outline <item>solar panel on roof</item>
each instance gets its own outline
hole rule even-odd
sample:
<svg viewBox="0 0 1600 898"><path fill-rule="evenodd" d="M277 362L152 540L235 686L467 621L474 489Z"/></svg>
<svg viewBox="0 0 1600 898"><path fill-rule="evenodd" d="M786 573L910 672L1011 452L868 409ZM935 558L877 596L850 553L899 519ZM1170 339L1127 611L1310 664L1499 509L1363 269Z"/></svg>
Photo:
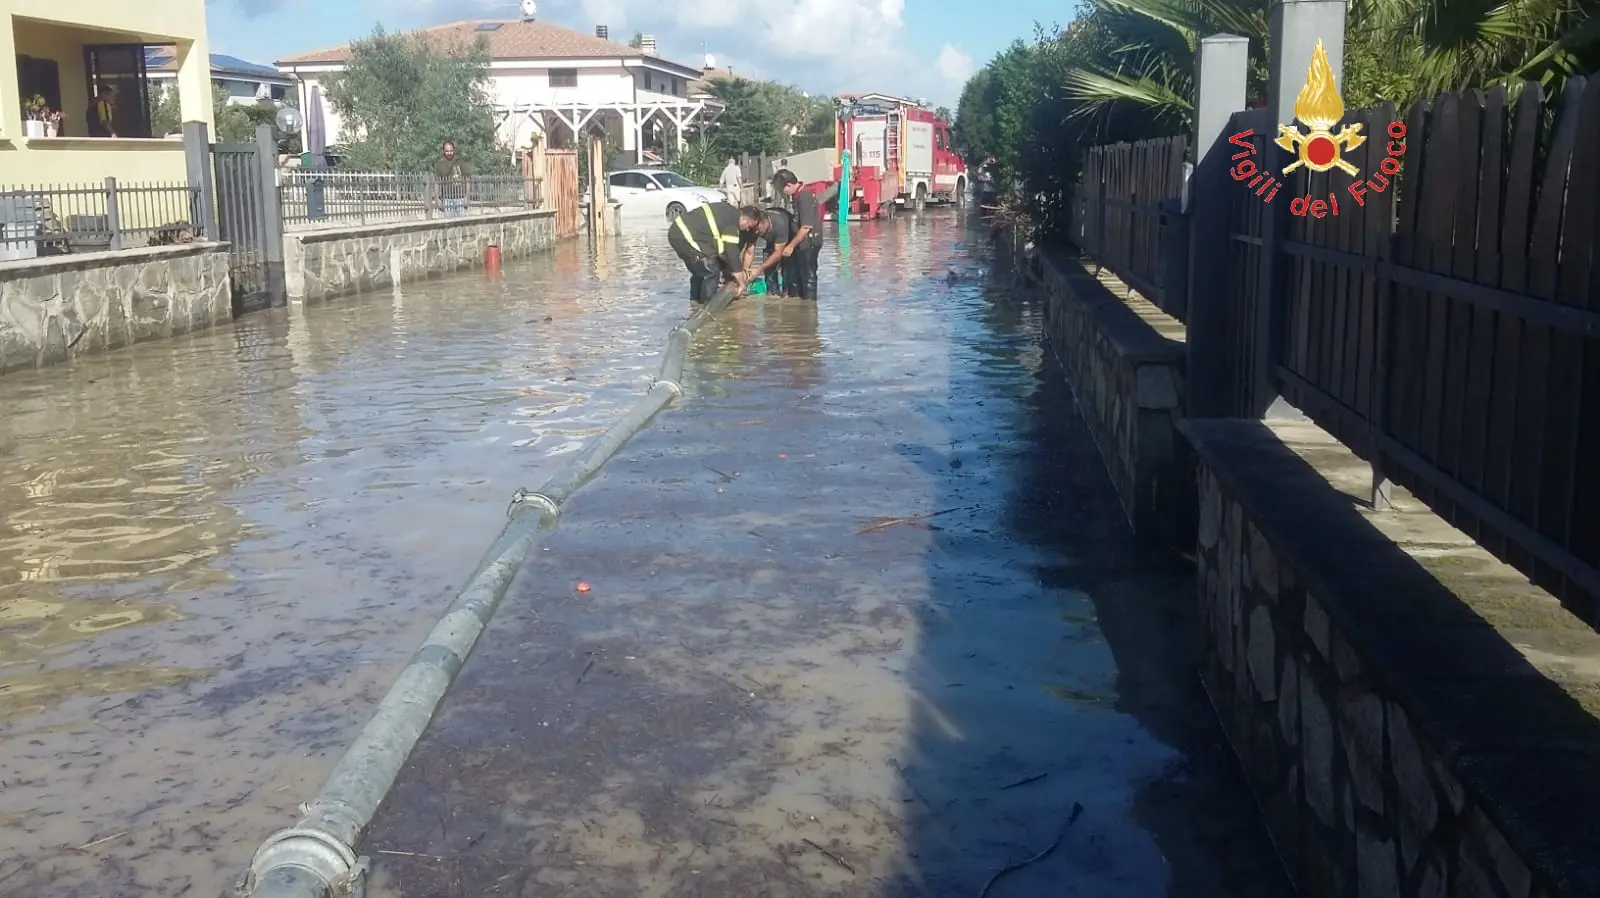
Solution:
<svg viewBox="0 0 1600 898"><path fill-rule="evenodd" d="M485 23L480 23L475 30L485 32L498 30L501 26L502 23L494 22L489 22Z"/></svg>

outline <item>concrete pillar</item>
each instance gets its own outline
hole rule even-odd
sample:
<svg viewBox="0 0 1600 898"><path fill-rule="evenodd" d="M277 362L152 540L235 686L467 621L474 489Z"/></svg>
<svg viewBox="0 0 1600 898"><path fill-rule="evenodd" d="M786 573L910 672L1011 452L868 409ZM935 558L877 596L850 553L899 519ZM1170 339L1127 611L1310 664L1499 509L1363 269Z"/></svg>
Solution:
<svg viewBox="0 0 1600 898"><path fill-rule="evenodd" d="M215 131L212 90L212 81L208 47L204 36L177 46L176 51L179 61L177 84L181 122L203 122L209 130Z"/></svg>
<svg viewBox="0 0 1600 898"><path fill-rule="evenodd" d="M210 139L207 126L202 122L184 122L182 126L183 140L185 148L187 178L190 189L196 191L191 216L191 224L202 240L219 241L213 165Z"/></svg>
<svg viewBox="0 0 1600 898"><path fill-rule="evenodd" d="M622 135L622 149L626 152L634 152L637 162L642 162L642 145L638 129L639 115L635 110L620 111Z"/></svg>
<svg viewBox="0 0 1600 898"><path fill-rule="evenodd" d="M1268 108L1276 125L1294 122L1294 101L1305 83L1314 48L1321 40L1337 85L1342 85L1342 66L1347 3L1343 0L1275 0L1270 10ZM1289 203L1271 203L1263 237L1257 309L1254 323L1254 370L1247 373L1253 388L1251 413L1270 418L1304 417L1300 411L1282 400L1272 386L1273 374L1281 357L1281 337L1284 331L1288 267L1280 249L1288 229Z"/></svg>
<svg viewBox="0 0 1600 898"><path fill-rule="evenodd" d="M1193 139L1194 167L1184 197L1184 214L1189 221L1187 327L1186 412L1190 417L1221 417L1236 413L1229 406L1231 380L1230 349L1238 343L1230 337L1230 285L1225 281L1229 254L1229 189L1238 187L1227 174L1231 165L1228 129L1233 114L1246 108L1249 59L1248 39L1236 35L1222 34L1202 38L1198 51Z"/></svg>

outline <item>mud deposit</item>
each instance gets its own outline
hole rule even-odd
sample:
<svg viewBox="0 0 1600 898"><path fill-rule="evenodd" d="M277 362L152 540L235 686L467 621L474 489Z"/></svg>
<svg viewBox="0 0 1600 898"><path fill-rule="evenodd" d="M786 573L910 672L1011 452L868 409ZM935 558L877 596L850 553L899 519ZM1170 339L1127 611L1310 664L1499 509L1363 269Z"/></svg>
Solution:
<svg viewBox="0 0 1600 898"><path fill-rule="evenodd" d="M377 871L373 894L390 898L493 895L629 898L977 897L999 871L1055 849L991 883L988 898L1053 895L1286 897L1290 895L1195 679L1192 663L1194 585L1179 560L1134 549L1090 441L1038 340L1038 311L994 273L987 251L953 214L935 214L859 228L848 260L829 249L821 308L772 299L740 304L691 348L685 407L662 418L577 496L516 584L381 814L366 847Z"/></svg>

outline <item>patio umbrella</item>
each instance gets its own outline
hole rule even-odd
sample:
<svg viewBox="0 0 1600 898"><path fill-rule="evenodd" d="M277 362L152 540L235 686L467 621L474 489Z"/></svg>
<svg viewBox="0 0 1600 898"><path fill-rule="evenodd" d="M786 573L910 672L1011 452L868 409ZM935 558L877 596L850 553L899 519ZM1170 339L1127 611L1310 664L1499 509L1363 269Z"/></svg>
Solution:
<svg viewBox="0 0 1600 898"><path fill-rule="evenodd" d="M314 84L310 89L307 101L308 108L305 112L305 151L311 155L312 167L323 168L326 149L326 132L324 106L320 86Z"/></svg>

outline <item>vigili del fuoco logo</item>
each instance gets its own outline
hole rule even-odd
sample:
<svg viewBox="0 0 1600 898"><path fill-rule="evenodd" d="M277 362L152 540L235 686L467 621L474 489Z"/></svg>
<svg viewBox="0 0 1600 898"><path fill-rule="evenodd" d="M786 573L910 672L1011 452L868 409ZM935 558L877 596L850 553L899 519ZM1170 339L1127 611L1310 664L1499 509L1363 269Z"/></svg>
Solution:
<svg viewBox="0 0 1600 898"><path fill-rule="evenodd" d="M1354 123L1332 130L1344 115L1344 107L1321 39L1317 40L1305 82L1294 104L1295 119L1306 126L1306 132L1292 124L1279 126L1279 134L1273 143L1297 157L1278 172L1284 176L1302 167L1318 173L1336 168L1353 179L1346 188L1358 206L1364 205L1367 192L1384 192L1401 168L1400 160L1405 154L1406 125L1401 121L1392 121L1388 127L1387 153L1369 179L1361 180L1359 168L1342 155L1363 145L1369 139L1360 133L1362 125ZM1229 143L1243 149L1230 157L1236 162L1229 172L1234 180L1242 182L1265 202L1272 202L1283 182L1251 159L1257 152L1252 140L1254 128L1230 136ZM1309 196L1293 198L1290 205L1291 214L1319 218L1340 213L1337 191L1330 191L1326 200Z"/></svg>

